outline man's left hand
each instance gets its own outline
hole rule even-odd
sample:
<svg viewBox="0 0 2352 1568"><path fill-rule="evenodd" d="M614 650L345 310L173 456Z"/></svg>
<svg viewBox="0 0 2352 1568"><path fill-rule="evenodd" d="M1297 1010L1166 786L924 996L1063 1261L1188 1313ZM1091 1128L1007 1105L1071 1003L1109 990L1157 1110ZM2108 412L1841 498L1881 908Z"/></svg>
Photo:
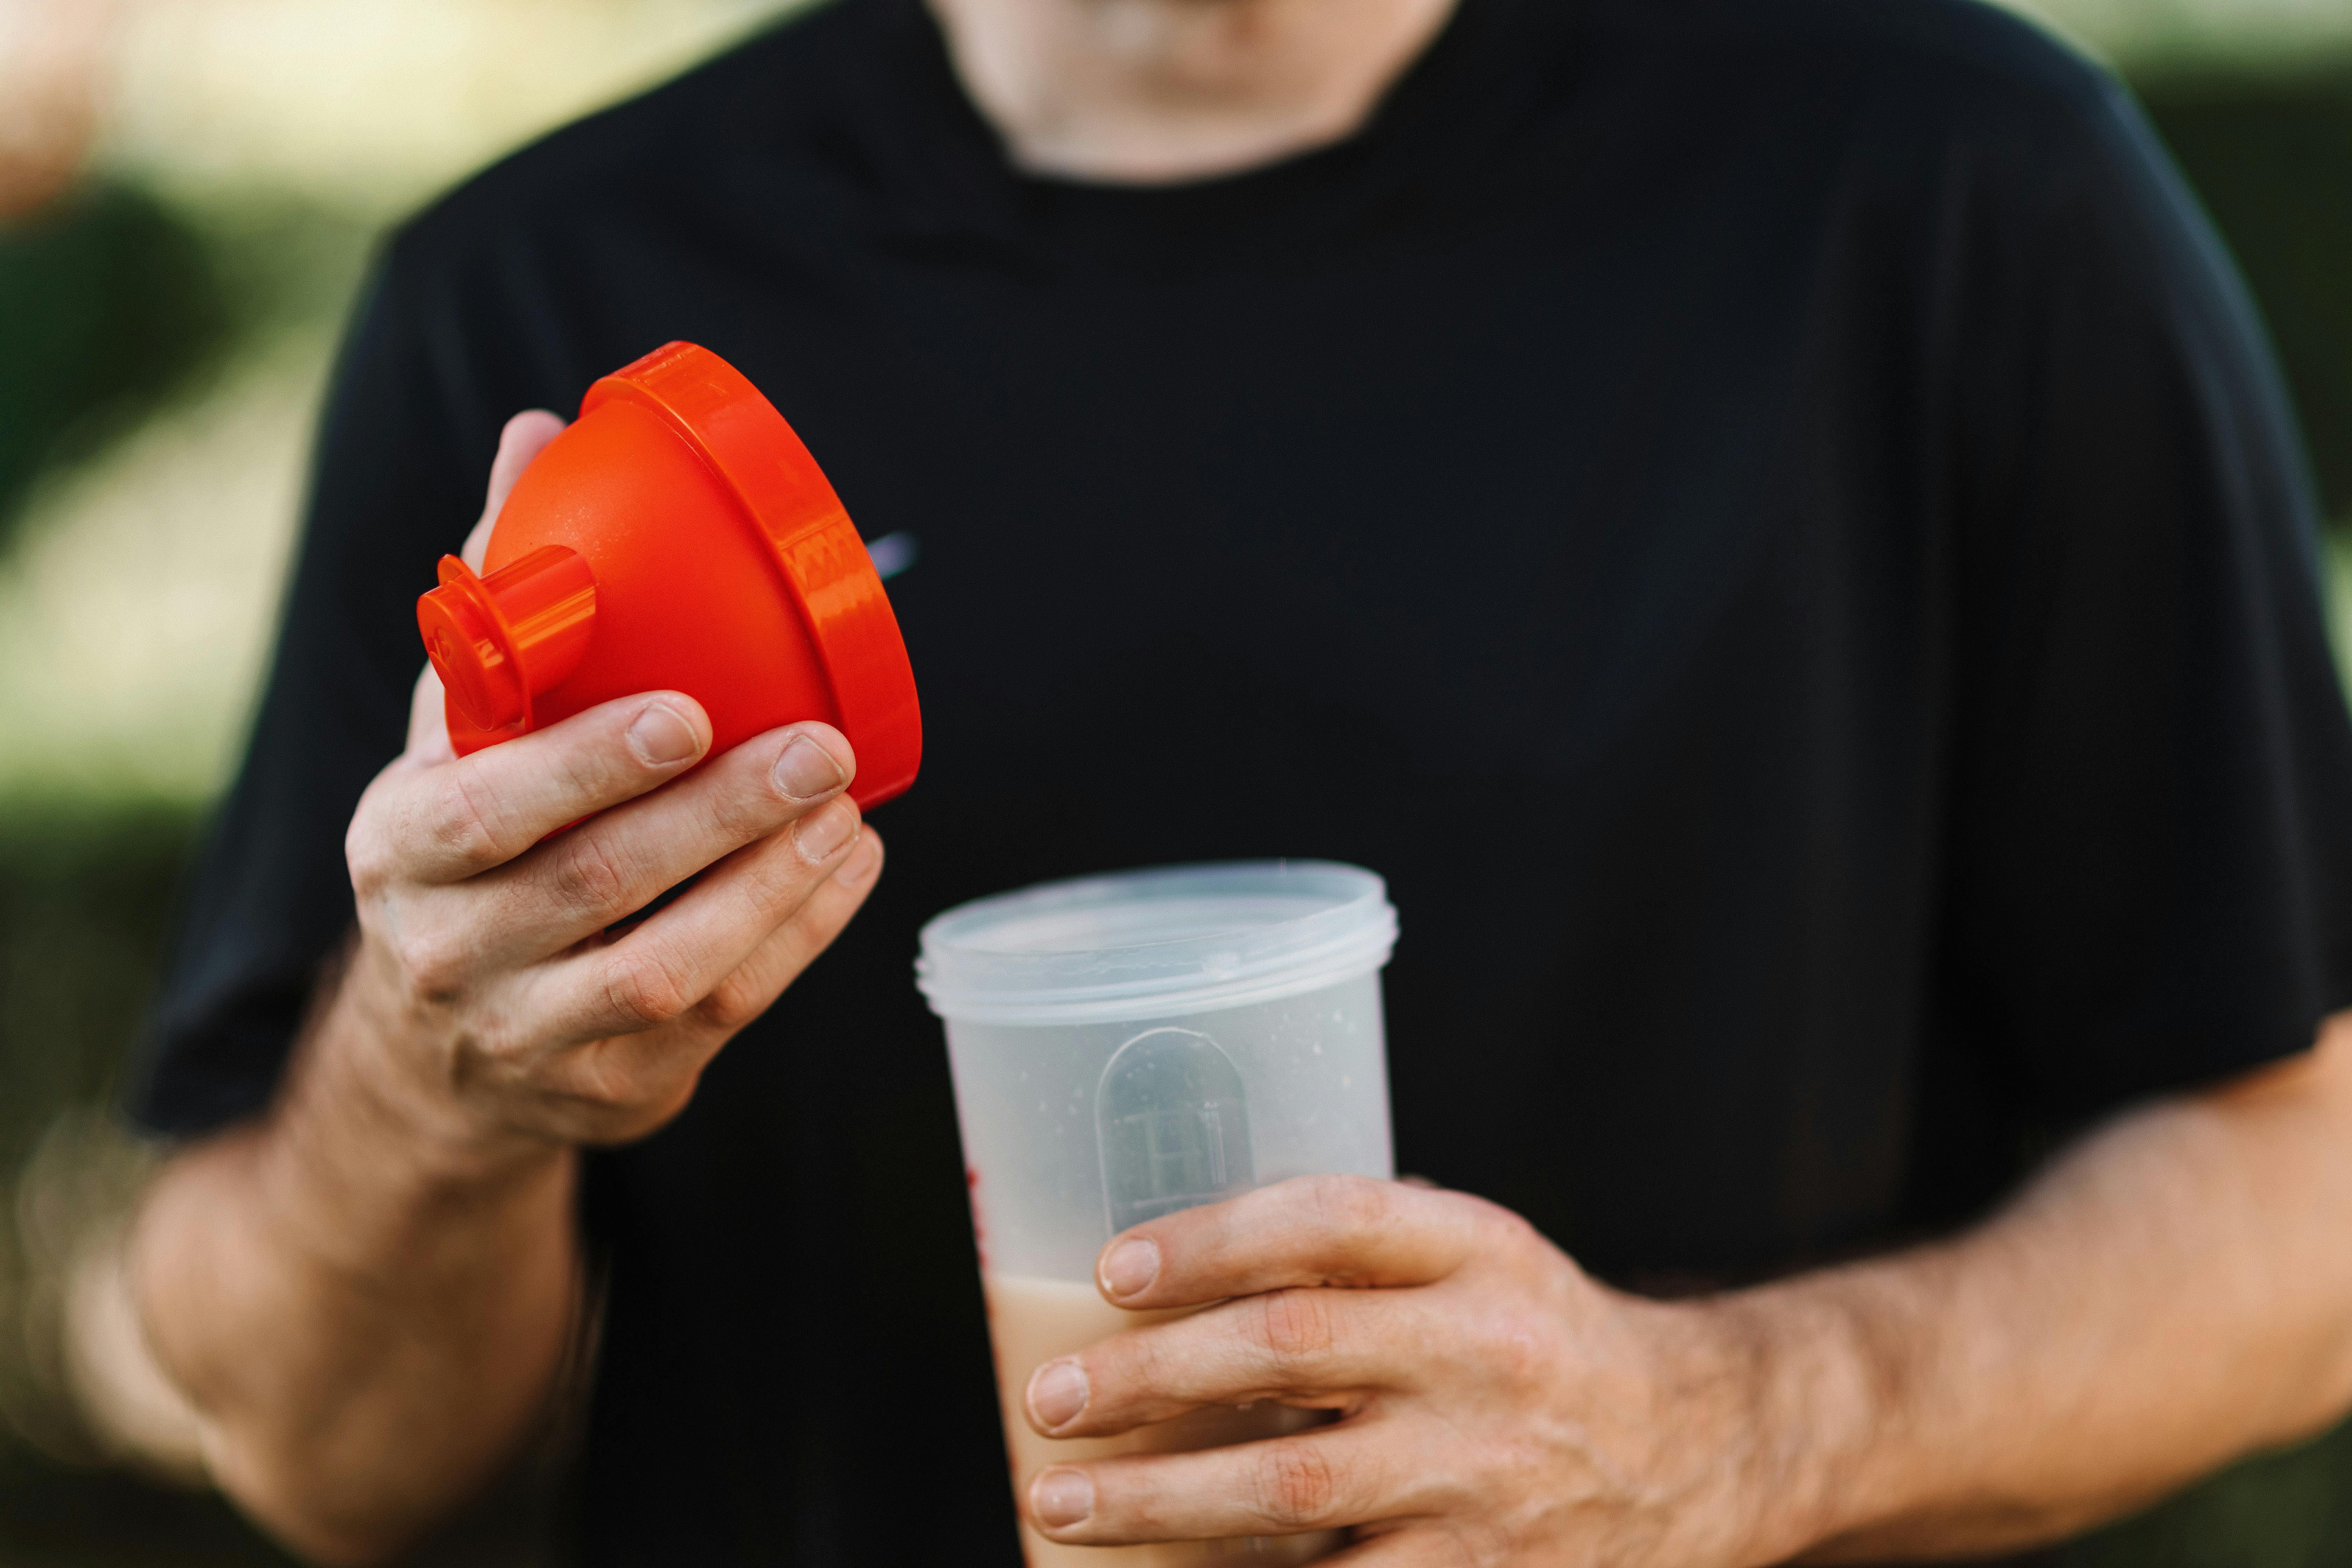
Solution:
<svg viewBox="0 0 2352 1568"><path fill-rule="evenodd" d="M1053 1466L1032 1479L1024 1508L1038 1530L1060 1542L1108 1544L1273 1535L1355 1526L1349 1564L1608 1563L1612 1568L1718 1568L1780 1561L1809 1544L1806 1518L1820 1487L1805 1457L1778 1436L1804 1431L1774 1355L1773 1330L1727 1297L1706 1302L1654 1302L1601 1286L1516 1214L1466 1194L1362 1178L1305 1177L1142 1225L1114 1239L1097 1260L1098 1287L1116 1304L1139 1310L1221 1303L1180 1320L1130 1331L1037 1369L1026 1389L1027 1419L1048 1437L1107 1436L1206 1405L1266 1401L1337 1412L1334 1423L1281 1438L1223 1448Z"/></svg>

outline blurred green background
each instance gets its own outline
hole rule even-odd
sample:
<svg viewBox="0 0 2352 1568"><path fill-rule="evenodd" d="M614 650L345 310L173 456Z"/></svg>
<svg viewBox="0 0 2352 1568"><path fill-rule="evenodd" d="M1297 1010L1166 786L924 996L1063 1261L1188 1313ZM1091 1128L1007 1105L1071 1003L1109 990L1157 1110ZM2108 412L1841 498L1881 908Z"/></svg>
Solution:
<svg viewBox="0 0 2352 1568"><path fill-rule="evenodd" d="M784 8L777 0L0 0L0 1568L286 1562L205 1488L181 1414L114 1364L105 1286L122 1215L148 1160L107 1112L156 964L175 881L205 806L231 767L270 624L327 355L371 243L383 225L469 167L548 126L659 77ZM2352 613L2352 0L2042 0L2035 9L2126 74L2231 244L2268 317L2299 400L2329 510L2338 630ZM2248 1465L2067 1551L2080 1568L2289 1568L2352 1563L2352 1430ZM435 1563L533 1562L537 1491L525 1485L424 1556Z"/></svg>

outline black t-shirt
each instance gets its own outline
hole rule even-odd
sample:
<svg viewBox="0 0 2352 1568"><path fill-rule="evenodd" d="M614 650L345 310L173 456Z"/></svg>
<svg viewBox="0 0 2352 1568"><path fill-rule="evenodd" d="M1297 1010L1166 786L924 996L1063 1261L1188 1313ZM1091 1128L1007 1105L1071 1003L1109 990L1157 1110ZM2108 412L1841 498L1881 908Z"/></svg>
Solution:
<svg viewBox="0 0 2352 1568"><path fill-rule="evenodd" d="M2281 388L2231 269L2121 89L2021 23L1963 0L1472 0L1353 139L1255 172L1170 188L1099 186L1019 175L959 90L937 32L911 0L844 0L520 153L438 204L392 243L342 358L280 646L249 756L197 877L135 1110L158 1130L199 1132L266 1103L320 962L352 922L341 837L362 785L397 751L420 655L412 604L473 521L500 425L675 337L704 342L743 368L798 428L866 534L912 533L920 556L890 587L924 699L924 775L877 817L891 862L869 906L834 950L719 1058L673 1126L589 1161L584 1221L611 1269L579 1535L592 1562L1013 1563L1015 1548L940 1033L910 984L917 925L951 902L1058 875L1216 857L1332 857L1385 873L1404 929L1386 984L1401 1164L1512 1206L1602 1276L1639 1285L1735 1279L1912 1236L1979 1212L2053 1136L2142 1095L2211 1080L2306 1047L2324 1012L2352 1002L2352 744L2322 632L2310 500Z"/></svg>

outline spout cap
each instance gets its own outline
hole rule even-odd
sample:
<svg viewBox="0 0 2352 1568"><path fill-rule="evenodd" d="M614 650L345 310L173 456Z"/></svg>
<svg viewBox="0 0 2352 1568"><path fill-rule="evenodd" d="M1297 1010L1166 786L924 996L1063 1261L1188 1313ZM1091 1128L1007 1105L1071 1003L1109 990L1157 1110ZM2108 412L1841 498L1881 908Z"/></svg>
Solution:
<svg viewBox="0 0 2352 1568"><path fill-rule="evenodd" d="M419 598L417 621L430 658L451 700L468 722L486 731L529 726L531 699L560 683L576 669L593 633L595 582L585 559L567 547L549 545L486 577L479 577L456 555L443 556L438 570L440 586Z"/></svg>

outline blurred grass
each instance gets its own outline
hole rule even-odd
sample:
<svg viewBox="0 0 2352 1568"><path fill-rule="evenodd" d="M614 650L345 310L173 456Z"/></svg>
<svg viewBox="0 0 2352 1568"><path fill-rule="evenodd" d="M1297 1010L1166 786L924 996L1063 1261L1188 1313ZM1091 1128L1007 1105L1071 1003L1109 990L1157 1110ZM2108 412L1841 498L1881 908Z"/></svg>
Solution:
<svg viewBox="0 0 2352 1568"><path fill-rule="evenodd" d="M2352 517L2352 61L2288 75L2247 73L2160 77L2141 86L2153 119L2231 245L2265 314L2297 400L2328 513L2339 519Z"/></svg>
<svg viewBox="0 0 2352 1568"><path fill-rule="evenodd" d="M102 1462L25 1348L32 1221L14 1181L60 1119L110 1102L155 973L174 886L199 824L192 805L97 792L0 798L0 1568L110 1568L116 1563L279 1564L288 1561L212 1495L174 1489ZM0 233L0 542L43 477L88 462L149 413L195 387L240 342L341 308L366 238L352 220L289 204L184 211L120 183L87 189L39 225ZM2154 117L2236 251L2276 336L2308 429L2315 465L2333 516L2352 518L2352 65L2286 74L2168 73L2140 83ZM2352 1563L2352 1427L2292 1451L2251 1461L2167 1504L2065 1549L2068 1568L2309 1568ZM2352 535L2339 531L2332 550L2339 606L2352 606ZM520 1561L513 1542L499 1550L445 1548L432 1561Z"/></svg>
<svg viewBox="0 0 2352 1568"><path fill-rule="evenodd" d="M164 200L120 178L90 180L30 219L0 227L0 555L41 479L81 469L155 413L194 397L235 354L289 329L340 316L356 282L373 232L350 215L289 199L246 198L195 207Z"/></svg>
<svg viewBox="0 0 2352 1568"><path fill-rule="evenodd" d="M20 1173L60 1112L112 1100L125 1044L133 1037L152 988L175 886L194 833L188 808L124 802L18 802L0 816L0 1172ZM0 1354L0 1563L6 1568L104 1568L138 1563L259 1564L284 1562L216 1497L163 1486L106 1465L80 1436L33 1347L23 1341ZM25 1335L36 1278L31 1217L20 1201L0 1208L0 1322Z"/></svg>
<svg viewBox="0 0 2352 1568"><path fill-rule="evenodd" d="M0 550L8 542L8 527L41 471L89 456L164 399L228 340L227 305L206 246L182 218L146 194L120 184L84 188L0 237Z"/></svg>
<svg viewBox="0 0 2352 1568"><path fill-rule="evenodd" d="M149 1485L121 1470L63 1466L20 1447L0 1447L0 1563L6 1568L290 1568L296 1561L273 1548L216 1495Z"/></svg>
<svg viewBox="0 0 2352 1568"><path fill-rule="evenodd" d="M2245 1462L2169 1502L2068 1547L2060 1556L2066 1568L2339 1568L2352 1562L2352 1426L2344 1426L2311 1444Z"/></svg>
<svg viewBox="0 0 2352 1568"><path fill-rule="evenodd" d="M149 802L18 802L0 818L0 1170L18 1170L59 1107L103 1101L114 1092L123 1046L134 1036L149 996L169 918L171 893L192 842L194 818L187 808Z"/></svg>

